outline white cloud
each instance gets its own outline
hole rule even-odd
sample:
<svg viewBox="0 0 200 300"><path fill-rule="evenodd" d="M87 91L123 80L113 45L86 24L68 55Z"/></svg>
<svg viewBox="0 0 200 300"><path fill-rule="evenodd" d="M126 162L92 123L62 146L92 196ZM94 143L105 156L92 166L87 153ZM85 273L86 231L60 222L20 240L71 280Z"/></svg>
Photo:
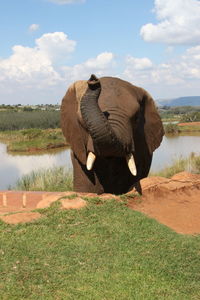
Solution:
<svg viewBox="0 0 200 300"><path fill-rule="evenodd" d="M42 100L42 103L50 103L54 102L61 97L60 91L64 93L64 83L65 81L60 74L58 66L60 62L65 60L68 55L75 49L76 42L68 39L67 35L62 32L51 33L45 34L36 40L36 44L33 48L17 45L12 48L12 54L9 58L0 60L0 95L1 103L38 103Z"/></svg>
<svg viewBox="0 0 200 300"><path fill-rule="evenodd" d="M38 86L42 86L42 82L43 83L51 85L59 80L60 76L56 71L53 65L58 63L60 60L65 59L68 53L72 52L75 48L76 42L68 39L67 35L62 32L51 33L45 34L40 38L36 40L36 46L33 48L26 47L19 45L12 47L13 53L9 58L0 61L0 80L14 80L18 82L28 83L33 84L34 81L38 81Z"/></svg>
<svg viewBox="0 0 200 300"><path fill-rule="evenodd" d="M133 69L138 70L145 70L151 68L152 68L153 64L150 59L145 57L146 58L137 58L130 56L128 56L126 60L127 64L133 68Z"/></svg>
<svg viewBox="0 0 200 300"><path fill-rule="evenodd" d="M166 43L171 45L176 44L184 44L189 45L198 44L200 39L200 29L199 25L200 21L200 1L196 0L155 0L155 6L154 11L156 14L157 18L160 22L157 24L148 23L142 27L140 33L143 39L148 42L159 42Z"/></svg>
<svg viewBox="0 0 200 300"><path fill-rule="evenodd" d="M65 75L65 77L69 78L73 81L81 79L88 79L90 75L90 74L95 73L98 77L103 76L107 75L107 76L112 74L115 63L114 58L114 54L110 52L104 52L93 58L91 58L81 64L77 64L71 67L63 67L63 71Z"/></svg>
<svg viewBox="0 0 200 300"><path fill-rule="evenodd" d="M76 42L68 39L67 35L61 32L45 34L38 39L36 41L35 47L25 47L21 45L15 45L12 49L12 55L6 59L0 59L0 103L52 103L59 102L61 98L64 94L68 85L76 80L85 79L87 80L92 73L98 74L96 76L111 75L115 63L113 54L109 52L102 53L93 58L91 58L80 64L69 67L64 60L68 55L74 51Z"/></svg>
<svg viewBox="0 0 200 300"><path fill-rule="evenodd" d="M0 59L0 103L36 103L54 103L59 102L66 91L67 87L74 81L83 79L87 80L93 72L99 77L106 76L115 76L120 77L145 88L158 98L163 98L187 95L196 95L200 94L200 45L195 46L188 49L180 56L158 64L154 63L147 57L138 58L133 56L128 55L124 61L121 60L111 52L103 52L79 64L69 65L66 60L75 49L76 42L69 39L65 33L61 32L49 33L43 35L35 41L35 46L31 48L20 45L15 45L12 49L12 55L5 59ZM120 66L124 71L115 70Z"/></svg>
<svg viewBox="0 0 200 300"><path fill-rule="evenodd" d="M32 24L29 26L29 30L30 32L34 32L38 30L39 28L39 24Z"/></svg>
<svg viewBox="0 0 200 300"><path fill-rule="evenodd" d="M36 44L39 50L47 57L53 62L57 62L65 60L68 58L68 54L74 51L75 50L76 42L72 40L69 40L67 35L65 33L61 32L55 32L53 33L49 33L45 34L40 38L36 40Z"/></svg>
<svg viewBox="0 0 200 300"><path fill-rule="evenodd" d="M83 3L86 1L84 0L49 0L49 1L54 3L63 5L67 4L78 3Z"/></svg>
<svg viewBox="0 0 200 300"><path fill-rule="evenodd" d="M136 64L137 60L142 63L143 59L137 59L133 57L128 56L126 60L126 66L122 75L123 78L131 82L136 85L142 86L153 93L162 98L179 96L183 96L185 94L190 95L200 94L200 46L196 46L186 50L184 54L179 57L175 60L171 60L167 62L159 64L149 64L149 68L141 68Z"/></svg>
<svg viewBox="0 0 200 300"><path fill-rule="evenodd" d="M53 79L56 74L53 68L50 60L46 57L44 53L36 48L22 47L24 46L17 45L12 48L13 54L7 59L0 61L0 80L12 79L18 82L23 82L25 83L31 81L35 77L39 76L41 78L42 75L48 75L49 79Z"/></svg>

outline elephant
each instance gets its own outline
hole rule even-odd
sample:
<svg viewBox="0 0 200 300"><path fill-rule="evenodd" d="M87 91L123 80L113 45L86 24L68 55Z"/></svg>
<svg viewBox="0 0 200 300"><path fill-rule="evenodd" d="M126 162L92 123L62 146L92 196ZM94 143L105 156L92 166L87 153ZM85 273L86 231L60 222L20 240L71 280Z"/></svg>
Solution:
<svg viewBox="0 0 200 300"><path fill-rule="evenodd" d="M61 127L66 140L70 144L71 150L71 156L73 168L73 187L75 192L95 193L100 194L105 193L109 193L118 195L126 193L132 189L141 179L147 177L151 166L153 151L158 148L162 140L164 133L162 122L154 102L149 93L141 87L137 87L126 81L115 77L105 77L97 78L93 73L89 80L81 80L77 81L70 86L62 100L61 109Z"/></svg>

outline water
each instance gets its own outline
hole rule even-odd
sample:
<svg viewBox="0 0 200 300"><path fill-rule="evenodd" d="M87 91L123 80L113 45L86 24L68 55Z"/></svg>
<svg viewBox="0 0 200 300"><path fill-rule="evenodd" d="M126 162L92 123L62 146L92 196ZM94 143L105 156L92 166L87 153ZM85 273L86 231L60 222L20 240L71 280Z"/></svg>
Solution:
<svg viewBox="0 0 200 300"><path fill-rule="evenodd" d="M164 136L161 146L157 149L154 153L151 169L152 172L158 171L172 164L174 160L178 159L178 158L182 157L184 158L189 156L192 152L196 153L200 155L200 135L196 135L186 136L180 135L178 136L172 136L168 137Z"/></svg>
<svg viewBox="0 0 200 300"><path fill-rule="evenodd" d="M66 149L57 151L53 150L47 152L34 154L35 155L13 154L7 153L6 149L6 145L0 142L0 190L6 189L10 186L12 186L16 183L18 179L32 171L36 171L42 168L50 168L56 166L61 166L65 165L66 166L71 167L70 150Z"/></svg>
<svg viewBox="0 0 200 300"><path fill-rule="evenodd" d="M58 151L53 150L40 154L42 153L31 155L11 154L6 152L6 145L0 142L0 189L6 189L10 186L14 186L17 180L24 175L42 168L50 168L54 166L66 166L67 168L71 168L70 150L68 149L56 150ZM164 137L163 141L160 147L155 151L152 164L151 171L155 172L171 164L172 164L173 160L182 157L187 157L192 152L200 154L200 135L194 136L180 136Z"/></svg>

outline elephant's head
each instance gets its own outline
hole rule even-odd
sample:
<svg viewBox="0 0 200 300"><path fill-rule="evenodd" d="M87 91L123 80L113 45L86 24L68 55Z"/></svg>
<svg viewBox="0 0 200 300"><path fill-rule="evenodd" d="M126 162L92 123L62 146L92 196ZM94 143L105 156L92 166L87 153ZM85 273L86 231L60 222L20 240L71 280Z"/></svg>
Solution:
<svg viewBox="0 0 200 300"><path fill-rule="evenodd" d="M144 90L118 78L106 77L98 79L93 74L88 81L78 81L71 85L66 94L62 102L61 111L61 119L62 129L67 141L68 141L77 160L90 171L94 168L95 173L95 160L98 158L107 159L122 158L121 162L126 163L126 168L130 170L132 181L136 181L147 175L150 168L152 153L160 144L164 133L162 124L153 100L149 94Z"/></svg>

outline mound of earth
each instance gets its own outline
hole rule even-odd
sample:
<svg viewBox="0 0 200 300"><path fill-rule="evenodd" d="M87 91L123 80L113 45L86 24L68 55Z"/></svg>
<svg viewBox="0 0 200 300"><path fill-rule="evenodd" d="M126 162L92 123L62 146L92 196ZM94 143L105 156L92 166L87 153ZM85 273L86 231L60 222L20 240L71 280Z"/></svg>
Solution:
<svg viewBox="0 0 200 300"><path fill-rule="evenodd" d="M128 207L141 212L155 219L161 223L164 224L179 233L186 234L196 234L200 233L200 175L188 173L189 172L181 172L169 179L161 177L149 177L140 181L142 191L142 195L139 195L134 189L125 196L128 200ZM61 209L80 209L88 204L83 198L94 197L98 197L104 200L114 198L117 200L121 200L120 196L108 194L99 195L86 193L62 192L56 192L52 193L48 192L22 192L0 191L0 218L1 220L10 224L14 224L33 221L41 217L41 215L31 213L32 210L45 208L50 206L54 201L60 201Z"/></svg>
<svg viewBox="0 0 200 300"><path fill-rule="evenodd" d="M142 196L134 198L131 197L129 201L128 206L133 209L141 212L155 219L173 229L178 233L189 234L195 234L200 233L200 175L188 173L189 172L182 172L175 175L169 179L161 177L149 177L141 180Z"/></svg>

